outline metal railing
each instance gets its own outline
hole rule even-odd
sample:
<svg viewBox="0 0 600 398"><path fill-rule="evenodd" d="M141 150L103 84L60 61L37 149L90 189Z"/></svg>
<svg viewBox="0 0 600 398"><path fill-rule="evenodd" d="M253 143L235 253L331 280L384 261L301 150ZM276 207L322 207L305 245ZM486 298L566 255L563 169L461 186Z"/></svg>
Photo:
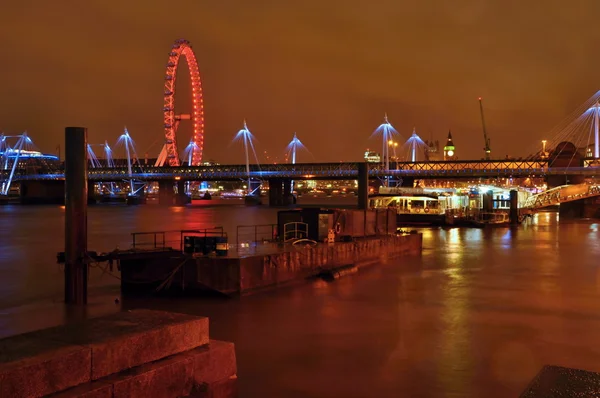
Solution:
<svg viewBox="0 0 600 398"><path fill-rule="evenodd" d="M166 239L167 231L153 231L149 232L137 232L131 233L132 237L132 249L148 248L157 249L163 249L167 248L167 241Z"/></svg>
<svg viewBox="0 0 600 398"><path fill-rule="evenodd" d="M255 225L241 225L237 226L236 235L236 244L239 248L241 244L254 244L277 241L279 239L278 226L277 224L259 224Z"/></svg>
<svg viewBox="0 0 600 398"><path fill-rule="evenodd" d="M285 224L284 223L283 241L287 242L299 239L308 239L308 224L301 222L290 222Z"/></svg>
<svg viewBox="0 0 600 398"><path fill-rule="evenodd" d="M378 163L369 163L369 173L370 177L395 176L432 177L469 177L551 175L573 174L594 175L600 172L600 167L549 167L547 161L532 161L528 160L516 161L485 161L468 161L404 162L392 163L389 170L385 170L383 165ZM210 165L212 166L147 167L134 167L132 175L123 167L90 169L88 173L89 181L106 181L130 178L141 180L152 180L171 179L177 177L189 180L228 180L248 178L248 174L244 165ZM278 178L309 179L321 178L342 179L353 179L357 177L359 163L351 162L319 163L263 165L259 167L255 165L250 165L250 177L259 179ZM32 174L22 169L18 169L13 180L32 180L65 179L62 170L54 170Z"/></svg>
<svg viewBox="0 0 600 398"><path fill-rule="evenodd" d="M190 236L205 237L203 238L210 237L227 237L227 235L224 231L223 227L212 227L214 228L209 228L194 230L180 230L180 248L183 253L184 249L184 244L185 238Z"/></svg>
<svg viewBox="0 0 600 398"><path fill-rule="evenodd" d="M589 197L600 196L600 185L596 185L584 183L583 184L565 185L552 188L540 193L528 197L522 208L526 208L533 209L546 207L572 201L583 199Z"/></svg>
<svg viewBox="0 0 600 398"><path fill-rule="evenodd" d="M177 248L183 252L185 237L188 236L213 237L227 237L227 236L222 227L214 227L212 228L185 230L152 231L146 232L137 232L131 233L132 239L132 250L156 250L173 249Z"/></svg>

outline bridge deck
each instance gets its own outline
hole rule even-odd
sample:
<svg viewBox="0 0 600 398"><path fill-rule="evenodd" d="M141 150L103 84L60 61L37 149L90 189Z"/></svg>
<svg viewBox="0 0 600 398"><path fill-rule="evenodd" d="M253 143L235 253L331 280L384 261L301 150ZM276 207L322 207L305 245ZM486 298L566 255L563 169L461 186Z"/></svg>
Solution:
<svg viewBox="0 0 600 398"><path fill-rule="evenodd" d="M584 184L565 185L553 188L532 196L528 198L523 208L537 209L551 206L582 199L589 197L600 196L600 185Z"/></svg>
<svg viewBox="0 0 600 398"><path fill-rule="evenodd" d="M133 173L129 174L126 167L104 168L90 168L88 173L90 181L115 181L132 178L143 181L152 181L168 179L201 180L207 181L222 180L234 180L252 178L260 179L287 178L298 180L319 179L357 179L359 162L343 163L285 164L269 165L251 165L249 175L245 165L186 166L172 167L160 167L137 165L133 166ZM404 162L391 165L391 170L385 170L381 164L370 164L369 172L371 179L385 176L423 178L516 177L560 175L576 175L595 176L600 169L596 167L548 167L547 161L454 161L452 162ZM43 172L39 170L18 170L12 181L27 180L49 180L64 179L64 174L61 170L50 172ZM7 172L0 173L0 180L8 178Z"/></svg>

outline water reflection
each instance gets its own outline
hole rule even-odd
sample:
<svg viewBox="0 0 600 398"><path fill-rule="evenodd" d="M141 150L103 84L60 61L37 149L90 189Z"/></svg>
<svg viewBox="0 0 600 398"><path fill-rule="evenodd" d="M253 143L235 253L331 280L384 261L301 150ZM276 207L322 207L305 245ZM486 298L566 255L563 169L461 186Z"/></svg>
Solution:
<svg viewBox="0 0 600 398"><path fill-rule="evenodd" d="M124 300L124 308L148 307L210 316L212 338L235 341L239 368L241 396L341 396L364 397L431 396L499 397L518 396L543 365L550 364L600 371L600 343L596 335L600 324L600 239L597 222L560 222L555 214L541 213L520 228L456 229L423 229L424 249L421 256L400 258L329 283L321 281L228 301L186 300ZM62 243L62 211L58 208L0 209L0 272L3 279L12 273L17 282L3 287L0 293L5 298L30 299L38 293L61 289L63 276L53 263L54 253ZM183 211L148 206L136 208L93 208L90 213L90 247L113 248L116 242L128 242L130 230L143 230L214 227L221 224L232 235L237 224L268 223L274 219L276 210L240 207L219 209L187 208ZM21 261L18 267L5 261L16 254ZM0 328L11 323L0 313Z"/></svg>
<svg viewBox="0 0 600 398"><path fill-rule="evenodd" d="M35 299L46 298L61 300L63 289L63 271L56 262L56 253L64 249L64 206L0 206L0 279L3 283L0 287L0 308L23 304ZM234 241L238 224L266 224L276 222L276 209L239 206L218 206L164 207L152 205L140 206L90 206L88 218L88 248L99 252L112 250L116 248L128 248L131 244L131 233L137 231L155 231L210 228L221 226ZM93 269L90 274L90 287L117 286L118 281L104 276L98 269Z"/></svg>

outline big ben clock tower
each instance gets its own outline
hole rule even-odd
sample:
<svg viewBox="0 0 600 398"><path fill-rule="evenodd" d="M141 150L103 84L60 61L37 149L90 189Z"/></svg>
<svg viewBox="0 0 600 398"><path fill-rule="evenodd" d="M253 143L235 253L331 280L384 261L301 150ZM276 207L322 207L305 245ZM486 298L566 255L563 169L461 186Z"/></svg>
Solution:
<svg viewBox="0 0 600 398"><path fill-rule="evenodd" d="M444 155L444 160L457 160L457 157L455 151L455 147L453 143L451 132L452 131L449 131L447 141L443 149Z"/></svg>

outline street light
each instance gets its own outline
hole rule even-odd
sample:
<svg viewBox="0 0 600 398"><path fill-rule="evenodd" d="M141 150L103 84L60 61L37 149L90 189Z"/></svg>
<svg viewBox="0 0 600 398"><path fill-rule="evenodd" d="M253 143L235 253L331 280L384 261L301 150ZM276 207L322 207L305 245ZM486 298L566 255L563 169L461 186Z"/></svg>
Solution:
<svg viewBox="0 0 600 398"><path fill-rule="evenodd" d="M542 158L546 158L547 156L546 148L547 140L542 140Z"/></svg>
<svg viewBox="0 0 600 398"><path fill-rule="evenodd" d="M393 155L396 160L397 160L396 155L396 148L398 147L398 143L393 141L394 140L390 140L389 142L388 140L388 145L393 148Z"/></svg>

